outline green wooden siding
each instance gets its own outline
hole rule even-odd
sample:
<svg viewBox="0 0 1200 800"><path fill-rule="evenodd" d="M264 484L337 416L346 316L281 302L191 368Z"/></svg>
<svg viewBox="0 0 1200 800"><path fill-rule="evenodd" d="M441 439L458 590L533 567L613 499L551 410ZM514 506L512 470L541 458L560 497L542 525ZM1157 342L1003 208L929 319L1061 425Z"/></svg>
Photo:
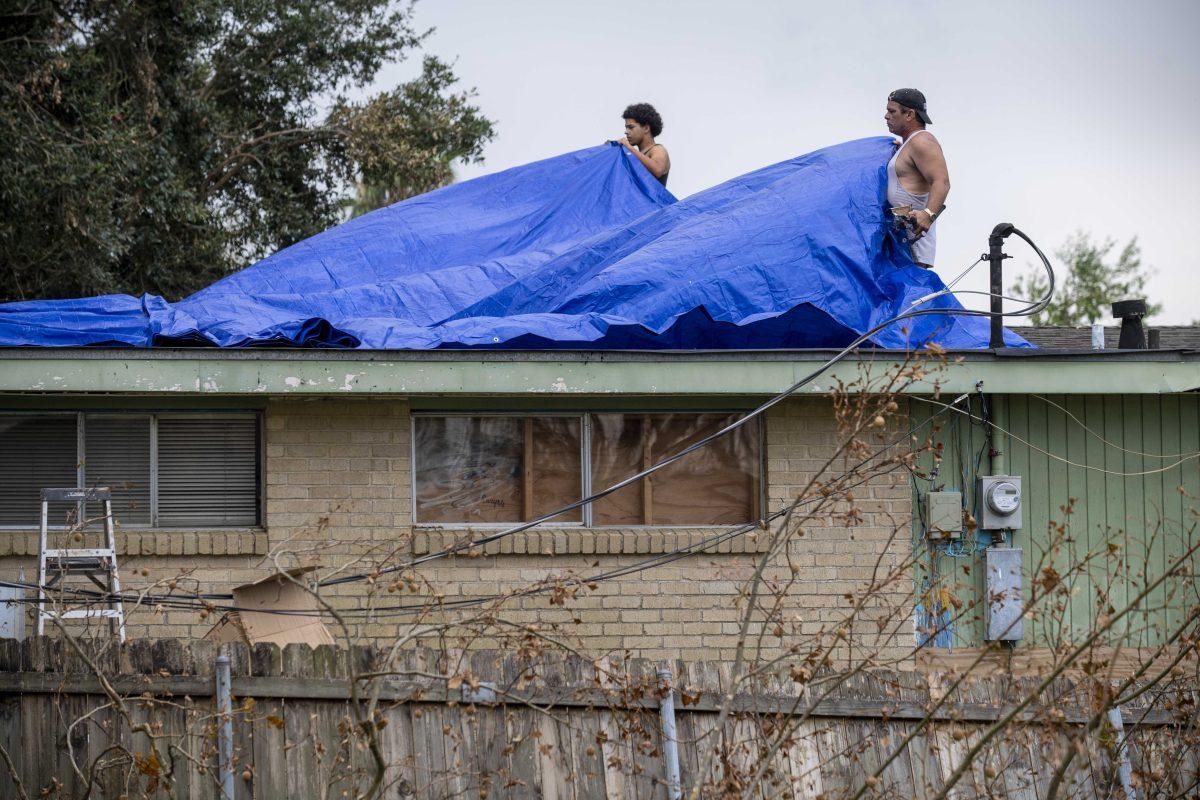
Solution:
<svg viewBox="0 0 1200 800"><path fill-rule="evenodd" d="M1041 614L1026 623L1023 645L1042 646L1077 640L1092 628L1098 613L1098 596L1108 592L1109 604L1118 609L1190 546L1200 490L1200 396L1192 395L1011 395L991 399L1004 404L1002 418L1010 435L996 440L1006 459L1005 472L1023 477L1023 526L1011 543L1023 549L1025 597L1032 580L1047 576L1047 567L1064 576L1083 563L1088 568L1074 574L1061 613ZM961 542L926 547L916 504L913 543L923 551L917 577L919 586L945 590L926 593L936 603L947 592L965 608L950 637L953 646L977 646L983 642L983 549L991 542L988 534L967 534ZM991 472L985 426L959 413L942 413L925 432L942 451L940 466L930 454L922 457L914 481L915 495L932 488L964 491L964 504L976 515L975 476ZM1154 646L1181 623L1186 609L1198 602L1196 587L1182 577L1154 590L1140 612L1126 617L1118 630L1125 646ZM910 403L914 423L925 422L942 407L915 399ZM977 396L970 407L977 417L981 410Z"/></svg>

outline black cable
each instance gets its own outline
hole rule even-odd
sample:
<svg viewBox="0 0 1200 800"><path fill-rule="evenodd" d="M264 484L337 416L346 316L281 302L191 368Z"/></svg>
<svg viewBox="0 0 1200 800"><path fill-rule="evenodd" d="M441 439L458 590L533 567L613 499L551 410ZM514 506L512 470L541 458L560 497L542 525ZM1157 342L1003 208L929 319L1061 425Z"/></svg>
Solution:
<svg viewBox="0 0 1200 800"><path fill-rule="evenodd" d="M876 333L903 321L934 315L990 317L992 312L964 308L956 309L934 308L909 310L874 326L856 338L816 369L727 426L697 441L680 451L604 489L526 522L471 541L457 543L448 548L371 572L342 576L318 582L317 587L327 587L362 581L397 572L481 546L524 531L614 493L679 460L748 423L791 396L842 360ZM1025 241L1037 253L1047 272L1048 285L1045 297L1021 309L1006 313L1008 317L1031 316L1045 309L1053 297L1056 281L1052 265L1035 243L1019 229L1012 227L1011 232ZM218 600L233 599L231 592L186 595L193 600ZM981 257L972 267L983 261ZM185 595L176 595L172 598L181 598Z"/></svg>
<svg viewBox="0 0 1200 800"><path fill-rule="evenodd" d="M568 583L575 585L597 583L661 566L701 552L756 529L818 499L808 498L777 510L763 520L739 525L692 544L655 555L647 559L587 577L568 579ZM452 610L481 605L498 600L540 595L551 589L545 585L538 585L517 593L480 596L436 603L406 604L368 608L342 609L338 613L346 616L376 616L438 610ZM319 617L322 611L253 608L224 604L201 603L187 595L147 595L121 599L133 605L151 605L180 610L250 611L285 616ZM967 395L965 395L953 401L860 461L849 470L833 479L837 481L858 470L901 442L907 440L917 431L951 409ZM109 603L115 597L94 591L77 589L69 591L91 598L85 604ZM0 585L17 588L36 589L34 584L0 581ZM843 489L848 492L870 479L865 477ZM16 602L37 603L34 599L24 598Z"/></svg>
<svg viewBox="0 0 1200 800"><path fill-rule="evenodd" d="M681 459L721 437L739 428L789 397L846 357L872 336L884 329L905 320L934 315L991 317L991 312L968 309L939 309L910 310L879 324L862 334L819 367L789 387L725 427L645 469L607 488L526 522L469 542L456 543L449 548L371 573L371 577L403 570L507 537L522 532L616 492ZM1035 244L1017 228L1011 231L1023 239L1038 253L1048 274L1048 286L1046 296L1023 309L1006 314L1006 316L1030 316L1044 310L1052 298L1055 285L1055 276L1049 261ZM360 574L343 576L320 582L319 586L331 586L364 580L369 576Z"/></svg>

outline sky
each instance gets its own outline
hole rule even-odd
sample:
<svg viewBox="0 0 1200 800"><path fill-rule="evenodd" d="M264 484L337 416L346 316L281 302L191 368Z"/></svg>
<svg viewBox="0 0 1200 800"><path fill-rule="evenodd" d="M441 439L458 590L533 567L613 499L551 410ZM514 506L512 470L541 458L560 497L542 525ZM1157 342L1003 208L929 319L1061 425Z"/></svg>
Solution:
<svg viewBox="0 0 1200 800"><path fill-rule="evenodd" d="M1196 230L1200 227L1200 46L1200 2L1193 0L1006 2L744 0L740 3L672 0L619 4L561 0L420 0L414 24L435 29L424 50L453 61L463 86L477 89L477 103L498 127L482 163L457 170L466 179L599 143L622 134L621 110L630 102L653 102L665 120L662 141L673 159L669 188L680 199L757 168L847 140L887 133L882 117L889 90L912 86L925 92L934 131L947 155L952 187L938 230L938 272L948 280L985 251L988 231L999 221L1013 222L1049 252L1078 230L1123 243L1136 235L1151 269L1148 298L1164 305L1158 324L1187 324L1200 318ZM389 88L417 74L418 58L383 68L373 88ZM1007 270L1031 270L1034 256L1013 240ZM986 265L981 265L959 286L986 290Z"/></svg>

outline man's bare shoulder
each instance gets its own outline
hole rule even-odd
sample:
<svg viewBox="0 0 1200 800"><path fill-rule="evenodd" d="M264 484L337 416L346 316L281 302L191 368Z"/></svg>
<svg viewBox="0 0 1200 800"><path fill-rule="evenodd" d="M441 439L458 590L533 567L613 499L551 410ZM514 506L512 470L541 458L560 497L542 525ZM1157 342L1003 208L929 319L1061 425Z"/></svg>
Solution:
<svg viewBox="0 0 1200 800"><path fill-rule="evenodd" d="M935 135L930 132L926 131L922 134L914 134L909 141L909 149L918 153L929 154L937 152L941 152L941 147Z"/></svg>

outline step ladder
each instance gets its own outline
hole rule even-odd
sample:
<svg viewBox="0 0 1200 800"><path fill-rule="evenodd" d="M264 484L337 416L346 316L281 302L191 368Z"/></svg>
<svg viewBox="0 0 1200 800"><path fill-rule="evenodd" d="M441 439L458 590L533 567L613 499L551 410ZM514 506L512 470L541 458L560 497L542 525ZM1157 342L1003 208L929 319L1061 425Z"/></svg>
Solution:
<svg viewBox="0 0 1200 800"><path fill-rule="evenodd" d="M123 644L126 638L125 619L120 594L111 490L106 487L89 489L82 488L42 489L41 502L37 623L37 635L43 635L46 620L93 618L107 619L111 630ZM105 546L97 548L53 548L48 545L49 502L72 502L80 504L78 526L67 533L85 533L87 524L85 515L86 503L98 502L103 504ZM94 605L57 611L46 608L51 601L47 591L59 586L67 576L84 576L110 597L104 602L105 608Z"/></svg>

